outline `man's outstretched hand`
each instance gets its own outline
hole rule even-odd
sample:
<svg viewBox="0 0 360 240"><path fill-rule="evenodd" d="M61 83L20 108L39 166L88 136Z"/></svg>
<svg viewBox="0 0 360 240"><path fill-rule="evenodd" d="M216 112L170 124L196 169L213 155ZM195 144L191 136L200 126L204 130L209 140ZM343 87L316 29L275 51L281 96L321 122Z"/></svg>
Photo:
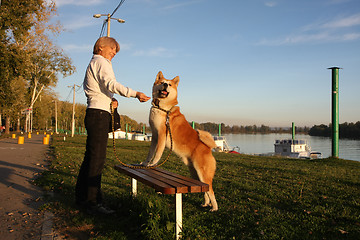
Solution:
<svg viewBox="0 0 360 240"><path fill-rule="evenodd" d="M137 97L140 102L145 102L149 100L150 98L151 100L151 98L147 96L143 93L141 92L137 92L136 95L136 99Z"/></svg>

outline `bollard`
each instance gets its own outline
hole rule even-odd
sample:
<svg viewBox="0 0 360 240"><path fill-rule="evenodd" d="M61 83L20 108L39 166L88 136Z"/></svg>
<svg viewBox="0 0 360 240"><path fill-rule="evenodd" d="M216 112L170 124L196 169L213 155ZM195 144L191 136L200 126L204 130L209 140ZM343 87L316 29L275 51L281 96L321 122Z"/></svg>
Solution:
<svg viewBox="0 0 360 240"><path fill-rule="evenodd" d="M19 136L18 140L18 144L24 144L24 137L23 136Z"/></svg>
<svg viewBox="0 0 360 240"><path fill-rule="evenodd" d="M28 137L30 140L31 137L31 133L28 133Z"/></svg>
<svg viewBox="0 0 360 240"><path fill-rule="evenodd" d="M16 138L16 134L12 134L12 138L15 139Z"/></svg>
<svg viewBox="0 0 360 240"><path fill-rule="evenodd" d="M43 137L43 143L44 145L48 145L49 143L49 138L47 137Z"/></svg>

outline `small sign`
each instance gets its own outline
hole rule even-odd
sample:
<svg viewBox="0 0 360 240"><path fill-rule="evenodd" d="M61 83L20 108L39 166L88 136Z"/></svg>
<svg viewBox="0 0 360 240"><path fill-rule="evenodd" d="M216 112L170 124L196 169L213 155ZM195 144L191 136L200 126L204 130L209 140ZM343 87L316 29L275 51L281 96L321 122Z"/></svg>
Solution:
<svg viewBox="0 0 360 240"><path fill-rule="evenodd" d="M32 113L32 110L34 109L30 108L26 108L28 109L23 109L21 112L21 114L27 114Z"/></svg>

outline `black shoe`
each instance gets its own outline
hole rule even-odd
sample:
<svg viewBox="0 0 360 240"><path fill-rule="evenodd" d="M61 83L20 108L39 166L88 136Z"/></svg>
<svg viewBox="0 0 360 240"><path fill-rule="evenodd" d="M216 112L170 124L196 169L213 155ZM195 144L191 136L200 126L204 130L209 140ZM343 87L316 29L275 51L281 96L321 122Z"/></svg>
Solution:
<svg viewBox="0 0 360 240"><path fill-rule="evenodd" d="M106 207L101 204L96 204L98 205L90 206L87 210L88 213L93 215L100 214L107 215L114 214L115 212L115 211Z"/></svg>
<svg viewBox="0 0 360 240"><path fill-rule="evenodd" d="M86 201L80 201L76 200L75 202L76 206L83 208L88 206L88 202Z"/></svg>

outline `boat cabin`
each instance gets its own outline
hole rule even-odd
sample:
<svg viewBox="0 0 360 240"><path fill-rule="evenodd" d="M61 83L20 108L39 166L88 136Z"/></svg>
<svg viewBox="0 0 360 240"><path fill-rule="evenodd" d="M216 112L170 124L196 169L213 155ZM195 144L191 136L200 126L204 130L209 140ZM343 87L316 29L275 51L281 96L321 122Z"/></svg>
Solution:
<svg viewBox="0 0 360 240"><path fill-rule="evenodd" d="M291 157L300 158L310 158L310 154L311 150L309 146L308 145L306 140L299 140L287 139L285 140L276 140L274 145L275 147L275 154L278 155Z"/></svg>

